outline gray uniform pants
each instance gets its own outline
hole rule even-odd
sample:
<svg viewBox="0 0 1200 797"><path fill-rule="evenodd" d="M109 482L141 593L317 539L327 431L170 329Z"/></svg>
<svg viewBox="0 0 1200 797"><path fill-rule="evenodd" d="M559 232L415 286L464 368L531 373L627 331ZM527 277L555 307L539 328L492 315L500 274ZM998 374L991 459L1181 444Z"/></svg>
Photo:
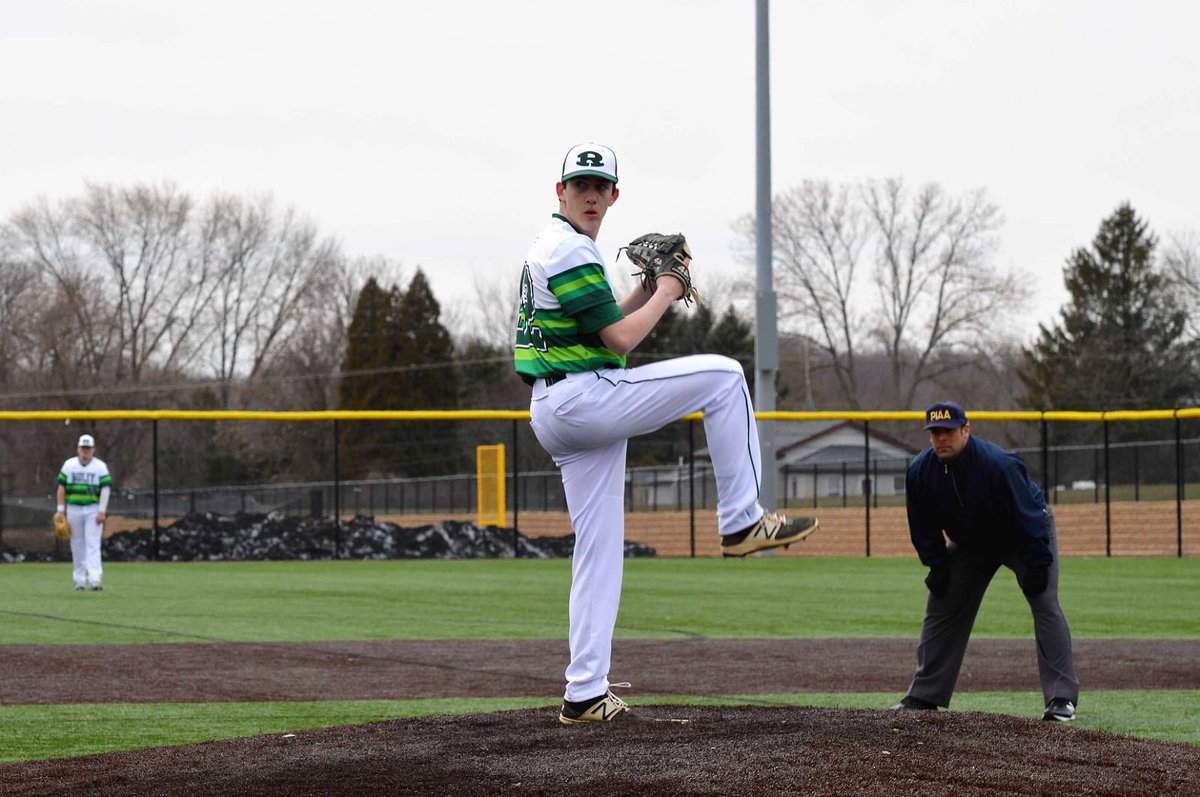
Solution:
<svg viewBox="0 0 1200 797"><path fill-rule="evenodd" d="M908 691L909 695L947 708L956 684L973 625L987 588L1001 565L1012 569L1021 584L1026 569L1018 554L1000 556L956 546L952 542L949 546L951 561L949 585L945 595L939 599L930 593L917 652L917 671ZM1033 617L1041 689L1046 702L1053 698L1065 698L1078 705L1079 682L1074 671L1070 630L1058 600L1059 562L1056 529L1053 515L1047 511L1047 528L1054 557L1046 590L1033 598L1027 598Z"/></svg>

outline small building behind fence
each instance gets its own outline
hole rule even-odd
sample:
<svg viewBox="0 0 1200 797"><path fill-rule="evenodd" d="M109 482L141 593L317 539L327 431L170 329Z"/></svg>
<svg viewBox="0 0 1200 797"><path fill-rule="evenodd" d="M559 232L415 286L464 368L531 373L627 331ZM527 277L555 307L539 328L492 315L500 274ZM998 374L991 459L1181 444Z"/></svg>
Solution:
<svg viewBox="0 0 1200 797"><path fill-rule="evenodd" d="M784 490L782 494L789 500L850 496L862 496L867 493L865 479L869 476L872 484L871 492L880 496L900 496L904 494L907 465L919 450L892 436L874 429L864 430L863 424L852 421L811 421L780 425L776 437L777 464ZM864 474L865 439L869 435L871 473Z"/></svg>

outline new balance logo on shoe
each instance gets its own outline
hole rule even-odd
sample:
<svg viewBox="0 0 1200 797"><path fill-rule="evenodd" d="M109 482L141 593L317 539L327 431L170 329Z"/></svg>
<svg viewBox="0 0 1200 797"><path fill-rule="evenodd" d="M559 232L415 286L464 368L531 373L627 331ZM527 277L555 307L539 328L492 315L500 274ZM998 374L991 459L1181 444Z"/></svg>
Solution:
<svg viewBox="0 0 1200 797"><path fill-rule="evenodd" d="M625 701L608 691L607 693L590 702L574 704L564 702L559 717L560 723L568 725L598 722L624 721L639 718L629 708Z"/></svg>
<svg viewBox="0 0 1200 797"><path fill-rule="evenodd" d="M782 546L786 548L792 543L804 540L816 530L819 524L817 518L799 518L790 521L782 515L767 511L753 526L736 533L723 536L721 542L721 552L724 557L742 557L761 550Z"/></svg>
<svg viewBox="0 0 1200 797"><path fill-rule="evenodd" d="M618 705L611 701L601 700L591 711L598 721L609 721L628 709L626 707Z"/></svg>

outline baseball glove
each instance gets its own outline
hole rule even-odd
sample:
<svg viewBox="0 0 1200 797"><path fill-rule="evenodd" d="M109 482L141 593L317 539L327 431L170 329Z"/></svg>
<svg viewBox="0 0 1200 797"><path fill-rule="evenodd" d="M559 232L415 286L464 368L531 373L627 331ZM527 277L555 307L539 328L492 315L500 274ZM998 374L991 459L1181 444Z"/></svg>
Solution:
<svg viewBox="0 0 1200 797"><path fill-rule="evenodd" d="M55 534L58 540L65 542L70 539L70 529L65 514L57 511L53 516L53 525Z"/></svg>
<svg viewBox="0 0 1200 797"><path fill-rule="evenodd" d="M671 276L680 281L684 288L682 298L686 304L701 300L692 283L688 262L693 256L683 233L667 234L650 233L638 237L622 248L631 262L640 269L632 275L640 276L643 288L648 292L653 292L660 277Z"/></svg>

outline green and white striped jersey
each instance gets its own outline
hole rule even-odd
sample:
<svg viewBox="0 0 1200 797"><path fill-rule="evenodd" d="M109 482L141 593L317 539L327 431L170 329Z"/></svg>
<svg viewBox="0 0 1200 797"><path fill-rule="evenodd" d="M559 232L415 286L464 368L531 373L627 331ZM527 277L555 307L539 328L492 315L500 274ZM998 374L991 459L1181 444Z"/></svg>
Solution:
<svg viewBox="0 0 1200 797"><path fill-rule="evenodd" d="M522 273L514 355L515 369L527 383L546 376L625 366L626 358L606 348L597 331L625 317L616 301L603 259L594 241L577 231L565 217L555 213L552 221L536 238L528 254Z"/></svg>
<svg viewBox="0 0 1200 797"><path fill-rule="evenodd" d="M56 481L65 488L65 501L68 506L85 506L99 503L101 487L112 487L112 481L107 464L95 456L85 465L81 463L78 457L73 457L64 462Z"/></svg>

